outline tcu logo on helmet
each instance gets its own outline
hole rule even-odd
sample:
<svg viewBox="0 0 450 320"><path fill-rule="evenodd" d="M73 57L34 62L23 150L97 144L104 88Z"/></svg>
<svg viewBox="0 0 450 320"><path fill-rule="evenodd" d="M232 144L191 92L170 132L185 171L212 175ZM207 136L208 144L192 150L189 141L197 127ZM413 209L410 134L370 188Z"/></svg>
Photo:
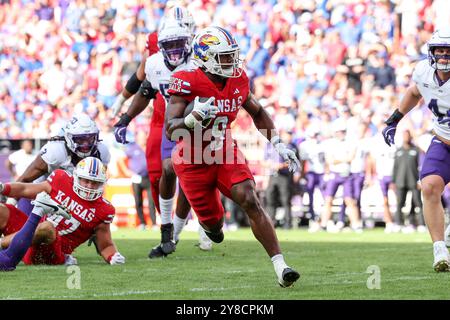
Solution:
<svg viewBox="0 0 450 320"><path fill-rule="evenodd" d="M194 44L194 49L193 47L195 57L204 61L208 61L208 56L206 55L206 51L208 50L211 45L218 45L220 44L220 40L215 36L209 34L205 34L199 38L198 42Z"/></svg>

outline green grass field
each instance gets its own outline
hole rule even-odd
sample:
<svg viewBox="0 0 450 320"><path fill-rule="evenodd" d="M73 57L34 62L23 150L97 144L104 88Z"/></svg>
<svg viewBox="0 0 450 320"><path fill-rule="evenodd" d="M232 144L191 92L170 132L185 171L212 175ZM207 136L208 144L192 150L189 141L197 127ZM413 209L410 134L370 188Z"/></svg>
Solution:
<svg viewBox="0 0 450 320"><path fill-rule="evenodd" d="M270 299L296 300L301 299L450 299L450 273L438 274L432 270L432 247L428 234L384 234L382 230L367 231L362 234L347 233L335 234L320 233L310 234L303 230L277 231L287 263L299 271L302 276L294 287L285 289L278 286L272 264L259 243L254 239L250 229L242 229L236 232L227 232L223 243L214 247L212 252L202 252L196 246L197 232L184 232L176 252L165 259L151 260L147 258L148 250L158 242L159 233L154 231L145 232L126 229L122 229L112 234L121 252L127 259L125 266L109 266L103 262L92 247L83 244L75 254L79 262L81 278L81 289L67 289L67 281L70 276L64 266L25 266L21 263L15 272L0 273L0 299L147 299L184 300L197 299L203 300L220 299L235 300ZM373 264L380 268L380 289L369 290L366 285L370 274L365 271Z"/></svg>

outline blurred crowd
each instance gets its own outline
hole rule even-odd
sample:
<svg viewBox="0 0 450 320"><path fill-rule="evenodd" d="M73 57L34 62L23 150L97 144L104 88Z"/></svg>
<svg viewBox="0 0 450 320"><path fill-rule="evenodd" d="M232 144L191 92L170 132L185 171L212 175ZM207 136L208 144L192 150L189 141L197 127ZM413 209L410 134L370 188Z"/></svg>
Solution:
<svg viewBox="0 0 450 320"><path fill-rule="evenodd" d="M415 63L426 58L426 43L435 28L450 23L450 0L197 0L176 2L186 6L193 16L198 29L213 24L222 26L229 30L238 40L255 96L272 116L278 129L291 135L293 143L298 145L308 137L314 136L324 141L335 136L336 120L344 124L347 136L357 145L379 135L384 121L397 105L409 84ZM157 29L159 20L173 1L126 0L0 0L0 139L46 138L56 134L67 119L76 112L84 111L96 119L104 140L114 149L121 149L115 144L111 128L115 120L111 119L110 108L122 87L137 68L145 45L146 35ZM262 138L254 129L250 117L242 111L233 127L234 133L248 157L261 188L267 186L270 169L260 165L264 157ZM408 129L420 150L426 150L430 140L431 113L424 104L412 111L399 127L399 132ZM147 132L151 112L144 112L129 126L133 132ZM398 135L398 146L402 145L402 133ZM111 166L113 176L121 174Z"/></svg>

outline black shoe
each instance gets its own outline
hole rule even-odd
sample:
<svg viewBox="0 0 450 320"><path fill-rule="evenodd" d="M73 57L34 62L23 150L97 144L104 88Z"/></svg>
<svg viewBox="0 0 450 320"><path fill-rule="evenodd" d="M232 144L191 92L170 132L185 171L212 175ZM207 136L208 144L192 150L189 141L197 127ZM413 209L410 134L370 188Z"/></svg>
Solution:
<svg viewBox="0 0 450 320"><path fill-rule="evenodd" d="M282 280L279 280L279 285L282 287L290 287L296 281L300 278L300 274L296 271L288 267L284 269L282 273Z"/></svg>
<svg viewBox="0 0 450 320"><path fill-rule="evenodd" d="M161 248L164 253L167 254L173 253L176 249L176 245L174 241L173 240L173 224L171 223L167 224L161 225Z"/></svg>
<svg viewBox="0 0 450 320"><path fill-rule="evenodd" d="M150 259L157 258L166 257L167 255L162 250L161 245L157 245L156 247L152 248L148 256Z"/></svg>
<svg viewBox="0 0 450 320"><path fill-rule="evenodd" d="M221 230L217 233L213 233L205 230L205 234L214 242L217 243L221 243L224 239L224 235L223 230Z"/></svg>

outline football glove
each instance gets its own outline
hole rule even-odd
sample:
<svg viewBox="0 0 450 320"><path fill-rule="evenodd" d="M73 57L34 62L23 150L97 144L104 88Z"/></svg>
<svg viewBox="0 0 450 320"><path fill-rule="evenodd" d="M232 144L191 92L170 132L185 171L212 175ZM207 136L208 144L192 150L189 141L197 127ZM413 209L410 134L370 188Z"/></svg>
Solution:
<svg viewBox="0 0 450 320"><path fill-rule="evenodd" d="M31 203L34 207L41 208L45 214L51 215L54 214L63 216L66 219L71 219L71 216L68 209L54 201L55 200L51 199L50 195L45 192L40 192L36 197Z"/></svg>
<svg viewBox="0 0 450 320"><path fill-rule="evenodd" d="M118 252L114 253L110 258L109 261L110 265L125 264L125 257L123 256Z"/></svg>
<svg viewBox="0 0 450 320"><path fill-rule="evenodd" d="M290 150L285 144L280 141L278 136L271 138L271 141L275 149L283 159L284 161L288 163L288 168L290 172L294 172L298 170L300 167L300 162L297 157L294 151Z"/></svg>
<svg viewBox="0 0 450 320"><path fill-rule="evenodd" d="M130 123L132 119L128 114L125 113L121 115L120 119L114 126L114 132L115 138L117 142L123 144L127 144L128 142L126 139L127 127L129 123Z"/></svg>
<svg viewBox="0 0 450 320"><path fill-rule="evenodd" d="M397 125L404 115L397 109L396 109L392 115L385 121L386 127L382 130L382 134L387 145L390 146L395 144L395 137L396 129Z"/></svg>
<svg viewBox="0 0 450 320"><path fill-rule="evenodd" d="M189 115L185 119L185 123L187 127L192 129L196 123L201 123L205 120L210 119L214 119L219 111L218 107L214 105L215 97L211 97L204 102L200 102L198 95L194 101L194 105L193 109ZM194 115L194 111L201 119L197 119Z"/></svg>

